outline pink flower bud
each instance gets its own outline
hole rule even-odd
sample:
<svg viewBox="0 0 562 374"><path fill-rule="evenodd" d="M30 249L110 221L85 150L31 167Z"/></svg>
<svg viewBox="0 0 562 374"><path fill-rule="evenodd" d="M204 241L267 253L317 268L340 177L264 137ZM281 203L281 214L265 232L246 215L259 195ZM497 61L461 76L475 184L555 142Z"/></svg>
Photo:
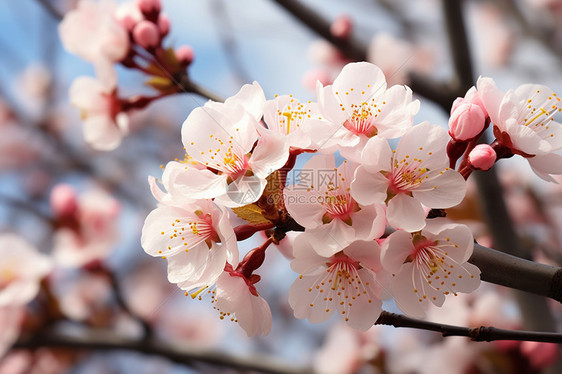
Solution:
<svg viewBox="0 0 562 374"><path fill-rule="evenodd" d="M53 188L50 197L50 204L51 208L57 217L67 217L71 216L75 214L78 208L78 204L77 199L76 192L73 187L67 184L59 184Z"/></svg>
<svg viewBox="0 0 562 374"><path fill-rule="evenodd" d="M160 31L160 34L162 38L168 34L170 29L170 20L168 16L164 14L161 14L158 18L157 24Z"/></svg>
<svg viewBox="0 0 562 374"><path fill-rule="evenodd" d="M449 122L449 133L452 138L458 141L464 141L469 140L477 136L483 130L486 123L486 115L478 105L469 103L463 103L458 105L452 113Z"/></svg>
<svg viewBox="0 0 562 374"><path fill-rule="evenodd" d="M451 110L451 114L462 104L473 104L478 105L485 115L487 115L487 112L479 96L478 92L474 86L467 91L464 97L460 97L455 100L452 106Z"/></svg>
<svg viewBox="0 0 562 374"><path fill-rule="evenodd" d="M128 31L131 32L137 23L143 20L143 16L138 8L132 3L124 3L119 6L116 10L114 14L115 19Z"/></svg>
<svg viewBox="0 0 562 374"><path fill-rule="evenodd" d="M194 57L194 52L190 45L183 45L176 49L175 54L177 59L182 65L187 66L193 61Z"/></svg>
<svg viewBox="0 0 562 374"><path fill-rule="evenodd" d="M337 18L331 25L330 32L334 37L344 39L348 38L350 36L353 26L352 21L350 17L346 15L342 15Z"/></svg>
<svg viewBox="0 0 562 374"><path fill-rule="evenodd" d="M136 25L133 30L133 38L136 43L142 47L147 48L153 48L159 45L160 41L160 32L157 26L149 21L143 20Z"/></svg>
<svg viewBox="0 0 562 374"><path fill-rule="evenodd" d="M474 169L481 170L485 171L490 169L494 164L496 160L496 154L494 150L490 145L486 144L479 144L471 151L468 157L469 163Z"/></svg>
<svg viewBox="0 0 562 374"><path fill-rule="evenodd" d="M527 357L534 368L541 370L553 364L557 360L558 356L558 344L550 343L527 341L521 343L520 349L523 355Z"/></svg>
<svg viewBox="0 0 562 374"><path fill-rule="evenodd" d="M137 3L138 7L142 13L146 15L148 14L159 13L161 9L161 5L160 0L138 0Z"/></svg>

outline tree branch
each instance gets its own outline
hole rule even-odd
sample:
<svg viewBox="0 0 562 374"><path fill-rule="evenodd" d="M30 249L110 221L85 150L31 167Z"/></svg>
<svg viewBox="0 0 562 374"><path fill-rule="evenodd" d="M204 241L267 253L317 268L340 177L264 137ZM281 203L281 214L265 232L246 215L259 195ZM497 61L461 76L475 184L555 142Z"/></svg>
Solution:
<svg viewBox="0 0 562 374"><path fill-rule="evenodd" d="M155 355L166 358L178 364L191 365L199 363L245 371L255 371L274 374L299 374L312 373L311 369L289 365L264 357L240 358L225 353L196 347L194 343L190 345L178 342L165 342L154 339L144 340L135 340L122 337L111 331L88 330L86 328L80 336L65 334L52 330L47 330L32 336L22 337L13 345L13 349L34 349L42 347L52 347L76 350L132 351L150 355Z"/></svg>
<svg viewBox="0 0 562 374"><path fill-rule="evenodd" d="M439 332L445 337L454 336L459 336L468 337L474 341L487 341L487 342L499 340L530 341L554 343L562 343L562 334L531 331L513 330L509 330L483 326L472 328L443 324L414 319L403 315L383 311L374 325L390 325L396 327L404 327Z"/></svg>
<svg viewBox="0 0 562 374"><path fill-rule="evenodd" d="M57 9L54 6L49 0L37 0L39 4L43 6L45 9L55 20L60 21L63 19L63 14Z"/></svg>
<svg viewBox="0 0 562 374"><path fill-rule="evenodd" d="M482 271L481 279L488 282L523 291L529 292L538 295L546 296L562 303L562 268L538 263L521 258L476 244L475 245L473 254L468 261L478 267Z"/></svg>

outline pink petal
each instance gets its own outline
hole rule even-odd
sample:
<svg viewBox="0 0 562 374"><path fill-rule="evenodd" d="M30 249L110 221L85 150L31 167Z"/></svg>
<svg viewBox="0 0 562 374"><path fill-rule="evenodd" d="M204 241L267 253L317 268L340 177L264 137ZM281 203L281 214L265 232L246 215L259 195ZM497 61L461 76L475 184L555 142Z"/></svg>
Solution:
<svg viewBox="0 0 562 374"><path fill-rule="evenodd" d="M387 209L387 217L389 224L395 228L412 232L420 230L425 226L425 212L420 202L416 199L405 194L398 194L389 201Z"/></svg>
<svg viewBox="0 0 562 374"><path fill-rule="evenodd" d="M351 195L357 202L363 205L367 205L375 203L383 203L386 199L387 195L387 191L389 184L389 180L380 173L379 172L371 173L362 165L357 168L355 175L355 178L351 184Z"/></svg>
<svg viewBox="0 0 562 374"><path fill-rule="evenodd" d="M418 200L427 207L440 209L452 207L458 205L464 198L466 190L466 183L463 177L457 172L453 170L447 170L442 173L443 174L435 172L436 176L432 178L431 176L427 179L416 189L412 191L413 197Z"/></svg>

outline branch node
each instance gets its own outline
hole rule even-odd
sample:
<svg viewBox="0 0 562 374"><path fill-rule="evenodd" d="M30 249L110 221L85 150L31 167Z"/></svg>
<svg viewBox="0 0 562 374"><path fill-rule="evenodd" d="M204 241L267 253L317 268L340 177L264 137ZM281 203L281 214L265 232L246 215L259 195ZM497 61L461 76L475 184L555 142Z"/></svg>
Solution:
<svg viewBox="0 0 562 374"><path fill-rule="evenodd" d="M548 296L549 297L561 303L562 303L562 268L558 270L557 270L552 279Z"/></svg>
<svg viewBox="0 0 562 374"><path fill-rule="evenodd" d="M468 336L474 341L480 342L483 341L489 342L493 340L495 340L493 336L493 333L494 327L481 326L480 327L474 328L469 329Z"/></svg>

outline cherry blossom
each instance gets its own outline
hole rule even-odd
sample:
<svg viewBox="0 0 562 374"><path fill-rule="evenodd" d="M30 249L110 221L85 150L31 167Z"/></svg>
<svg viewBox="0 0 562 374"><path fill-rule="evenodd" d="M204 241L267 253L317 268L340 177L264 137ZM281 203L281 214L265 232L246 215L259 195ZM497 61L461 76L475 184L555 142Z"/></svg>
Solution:
<svg viewBox="0 0 562 374"><path fill-rule="evenodd" d="M383 244L381 260L384 268L392 273L391 288L398 307L408 315L419 318L424 317L429 301L439 307L443 304L446 295L473 292L480 284L480 270L475 266L467 262L473 251L473 238L469 228L465 225L450 223L443 219L437 218L429 220L424 229L417 233L412 234L404 231L397 231L391 234Z"/></svg>
<svg viewBox="0 0 562 374"><path fill-rule="evenodd" d="M116 6L112 0L104 0L97 2L89 0L81 0L78 4L77 8L68 12L59 26L59 35L66 50L81 57L85 60L94 64L98 77L105 82L112 71L112 64L125 58L129 50L130 45L128 32L117 20L115 16Z"/></svg>
<svg viewBox="0 0 562 374"><path fill-rule="evenodd" d="M235 271L226 271L218 279L216 283L216 289L213 293L214 303L215 308L220 312L220 319L229 318L231 321L236 322L243 328L249 337L253 337L261 334L268 335L270 331L272 322L272 317L270 308L268 304L258 293L252 281L247 279L241 274ZM255 279L259 280L259 276Z"/></svg>
<svg viewBox="0 0 562 374"><path fill-rule="evenodd" d="M265 187L267 176L284 165L289 155L288 144L279 136L265 136L259 137L257 121L262 117L265 100L261 87L256 82L252 85L246 85L234 96L226 100L224 104L209 101L204 107L195 108L182 125L182 140L187 153L195 161L204 165L206 169L187 168L183 174L182 181L192 198L212 198L228 207L242 206L257 201Z"/></svg>
<svg viewBox="0 0 562 374"><path fill-rule="evenodd" d="M329 257L320 256L304 233L295 239L294 248L295 259L291 262L291 269L301 274L290 287L289 302L297 318L306 318L313 323L325 322L335 312L343 318L350 327L365 331L371 327L380 315L382 303L380 299L381 289L379 275L382 271L382 267L380 263L380 246L374 241L354 241L339 252Z"/></svg>
<svg viewBox="0 0 562 374"><path fill-rule="evenodd" d="M499 90L492 79L481 77L477 83L478 93L489 115L494 126L494 134L498 143L502 148L502 152L495 150L499 157L506 157L512 154L518 154L526 158L534 172L540 177L548 181L553 181L551 174L562 174L562 156L556 153L562 148L562 125L552 119L556 114L562 111L561 98L547 86L533 84L525 84L504 94Z"/></svg>
<svg viewBox="0 0 562 374"><path fill-rule="evenodd" d="M311 134L306 124L312 121L322 121L316 104L310 102L306 103L302 103L291 95L283 95L277 97L273 100L268 100L265 105L264 110L264 121L270 131L278 134L282 134L290 147L303 149L313 147L314 134ZM267 130L260 130L260 132L266 132Z"/></svg>
<svg viewBox="0 0 562 374"><path fill-rule="evenodd" d="M122 109L122 104L117 96L116 81L116 75L105 83L90 77L80 77L74 80L70 88L69 93L71 104L80 109L82 119L84 120L83 129L85 141L95 149L107 151L117 148L121 142L123 135L127 133L129 129L129 117Z"/></svg>
<svg viewBox="0 0 562 374"><path fill-rule="evenodd" d="M225 209L219 207L209 200L198 200L180 207L163 205L153 210L147 217L142 232L141 243L144 249L149 255L168 258L168 280L173 283L177 283L180 288L189 292L193 289L212 285L222 273L227 261L236 266L238 262L238 249L235 235L229 220L229 215Z"/></svg>
<svg viewBox="0 0 562 374"><path fill-rule="evenodd" d="M364 365L375 359L380 355L384 353L381 345L380 338L382 326L374 326L365 332L358 331L343 323L339 323L330 329L323 345L320 349L314 356L314 368L316 373L323 374L351 374L358 373Z"/></svg>
<svg viewBox="0 0 562 374"><path fill-rule="evenodd" d="M103 260L111 254L119 235L117 220L119 216L120 206L119 202L102 190L92 189L80 195L77 200L77 207L67 215L61 215L57 217L57 229L54 235L53 257L57 265L64 267L81 267L94 261ZM56 197L56 188L51 195Z"/></svg>
<svg viewBox="0 0 562 374"><path fill-rule="evenodd" d="M351 184L351 196L360 203L366 204L387 202L387 221L394 227L410 231L420 230L425 224L425 212L422 204L430 208L448 208L459 204L464 197L466 188L464 179L458 172L449 169L446 148L448 138L446 130L438 126L427 123L422 123L408 130L400 140L395 151L392 151L386 139L376 137L369 140L362 154L362 164L355 173L355 179Z"/></svg>
<svg viewBox="0 0 562 374"><path fill-rule="evenodd" d="M0 237L0 257L2 260L0 263L0 307L5 307L23 305L34 299L39 290L41 279L49 274L53 267L52 260L47 256L40 253L28 243L18 236L14 234L2 234Z"/></svg>
<svg viewBox="0 0 562 374"><path fill-rule="evenodd" d="M354 200L350 193L350 186L356 166L346 161L336 168L334 155L319 155L313 157L308 161L300 172L300 182L293 186L287 186L284 190L284 199L286 207L291 216L301 225L305 227L305 232L318 254L323 256L328 257L340 251L354 240L368 240L380 237L385 230L385 219L384 208L382 204L368 205L361 205Z"/></svg>
<svg viewBox="0 0 562 374"><path fill-rule="evenodd" d="M318 83L317 92L319 107L324 118L332 123L328 126L324 126L322 134L326 134L322 139L322 151L329 152L339 149L343 156L352 161L359 162L361 152L368 139L376 135L388 138L394 138L400 136L412 125L413 117L419 110L419 100L412 101L412 90L406 86L393 86L388 89L384 75L378 66L365 62L347 64L335 80L333 85L327 86Z"/></svg>

